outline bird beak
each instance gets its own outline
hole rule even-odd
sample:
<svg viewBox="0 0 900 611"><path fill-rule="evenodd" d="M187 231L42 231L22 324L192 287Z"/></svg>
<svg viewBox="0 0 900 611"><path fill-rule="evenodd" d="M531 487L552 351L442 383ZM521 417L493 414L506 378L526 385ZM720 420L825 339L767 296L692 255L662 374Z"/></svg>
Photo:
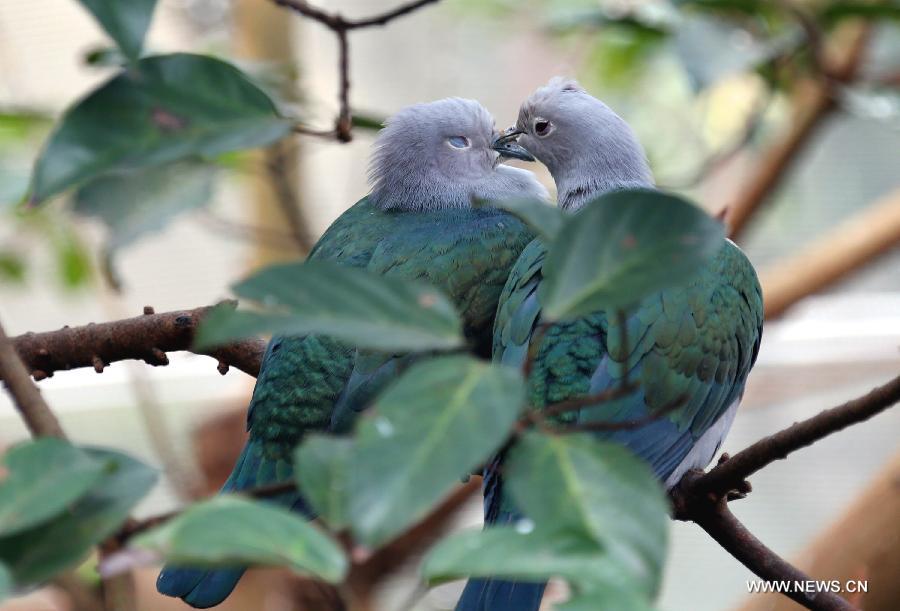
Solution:
<svg viewBox="0 0 900 611"><path fill-rule="evenodd" d="M516 142L518 136L525 132L521 130L512 129L496 137L492 143L491 148L499 153L502 158L513 158L532 162L536 159L527 150Z"/></svg>

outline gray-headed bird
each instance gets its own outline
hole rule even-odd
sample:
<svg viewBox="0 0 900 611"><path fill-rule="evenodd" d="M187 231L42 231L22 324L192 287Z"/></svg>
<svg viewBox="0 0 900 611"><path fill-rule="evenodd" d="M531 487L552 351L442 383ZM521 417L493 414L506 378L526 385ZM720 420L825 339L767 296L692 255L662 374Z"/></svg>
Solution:
<svg viewBox="0 0 900 611"><path fill-rule="evenodd" d="M514 266L502 293L495 325L493 359L520 368L531 347L534 357L529 376L529 401L536 408L574 398L594 395L622 385L624 377L638 389L614 404L612 413L601 406L580 410L575 422L599 418L613 422L649 420L643 427L596 433L598 439L621 443L650 464L657 477L670 489L689 469L706 467L729 430L759 349L763 318L761 287L751 263L734 243L726 239L715 257L688 283L647 296L625 317L625 344L617 312L601 310L576 320L550 324L542 335L535 332L542 318L539 291L546 248L538 239L526 248ZM606 192L636 188L653 188L654 183L643 149L625 121L574 82L556 78L534 92L522 105L516 127L495 143L500 151L518 137L518 144L547 166L556 182L559 207L574 212ZM456 611L537 611L546 584L474 578L467 585ZM501 455L485 469L484 508L486 524L511 523L522 517L504 492L500 469ZM681 400L675 410L662 409ZM598 242L606 237L599 231Z"/></svg>
<svg viewBox="0 0 900 611"><path fill-rule="evenodd" d="M497 200L522 197L547 197L546 191L530 172L501 164L501 155L490 147L497 136L491 115L476 101L454 98L406 107L388 120L376 140L370 168L371 192L332 223L310 254L310 259L328 260L390 276L424 280L443 290L454 302L463 319L466 336L480 353L489 354L493 322L499 296L512 264L533 236L519 220L494 208L472 208L472 200ZM307 430L345 430L375 392L396 372L396 359L379 360L373 366L358 362L355 347L321 336L275 337L269 343L250 403L247 422L249 438L222 492L234 492L292 479L292 453ZM193 607L206 608L218 604L230 594L245 569L211 569L165 567L156 584L160 593L181 598ZM292 492L274 500L311 516L301 496ZM504 151L503 156L531 157L514 146Z"/></svg>

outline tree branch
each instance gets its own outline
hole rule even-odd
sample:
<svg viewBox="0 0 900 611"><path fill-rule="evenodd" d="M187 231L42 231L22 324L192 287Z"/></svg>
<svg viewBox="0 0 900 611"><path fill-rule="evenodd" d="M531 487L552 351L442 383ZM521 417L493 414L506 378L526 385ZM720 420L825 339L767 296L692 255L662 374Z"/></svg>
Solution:
<svg viewBox="0 0 900 611"><path fill-rule="evenodd" d="M416 0L402 4L394 9L370 17L358 19L348 19L339 13L330 13L311 5L305 0L272 0L276 5L289 9L326 27L334 33L338 42L338 63L340 83L338 92L339 110L334 130L314 130L301 125L294 128L297 133L317 136L334 137L339 141L347 143L352 140L352 116L349 98L350 87L349 48L348 33L353 30L377 26L383 26L396 19L411 13L427 5L436 3L441 0Z"/></svg>
<svg viewBox="0 0 900 611"><path fill-rule="evenodd" d="M11 396L16 407L33 437L52 437L65 438L65 435L57 419L41 395L40 391L30 378L25 365L17 353L13 342L8 337L0 323L0 377Z"/></svg>
<svg viewBox="0 0 900 611"><path fill-rule="evenodd" d="M864 396L851 400L839 406L821 412L815 416L795 424L781 431L756 442L703 475L679 485L688 496L707 496L722 497L732 490L738 489L745 479L776 460L783 459L793 452L807 446L851 425L862 422L900 402L900 375L889 382L872 390Z"/></svg>
<svg viewBox="0 0 900 611"><path fill-rule="evenodd" d="M810 577L783 559L759 540L730 512L725 498L717 501L698 505L691 518L718 543L727 551L760 578L767 581L785 581L806 583ZM836 594L829 592L806 592L799 588L791 588L783 593L806 608L821 611L843 611L855 609L851 604Z"/></svg>
<svg viewBox="0 0 900 611"><path fill-rule="evenodd" d="M200 321L210 310L211 306L156 314L151 307L146 307L142 316L111 322L74 327L64 327L60 330L40 333L29 333L13 338L12 342L27 371L37 380L52 376L55 371L91 366L99 373L110 363L130 359L140 359L153 366L168 365L167 351L189 351L213 357L219 361L219 371L224 374L231 365L254 377L258 375L265 344L264 340L254 339L241 341L210 349L197 350L192 347L195 332Z"/></svg>

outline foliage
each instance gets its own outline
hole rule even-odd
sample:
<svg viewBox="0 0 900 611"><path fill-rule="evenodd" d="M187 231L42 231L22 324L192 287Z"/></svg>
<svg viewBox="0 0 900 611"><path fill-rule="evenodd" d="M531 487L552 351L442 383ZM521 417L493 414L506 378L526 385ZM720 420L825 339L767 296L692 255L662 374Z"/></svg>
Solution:
<svg viewBox="0 0 900 611"><path fill-rule="evenodd" d="M334 583L342 581L347 569L347 560L337 543L300 516L278 507L229 495L222 495L208 501L198 503L166 524L135 539L134 545L157 553L175 563L216 566L229 566L245 564L278 565Z"/></svg>
<svg viewBox="0 0 900 611"><path fill-rule="evenodd" d="M445 296L429 285L397 278L386 278L367 271L340 266L331 262L314 260L301 263L284 264L268 267L233 287L236 295L265 304L262 311L234 311L228 307L221 307L212 313L200 330L197 341L198 345L210 346L264 332L303 335L314 332L320 332L362 347L391 351L443 349L458 347L462 344L461 325L453 306Z"/></svg>
<svg viewBox="0 0 900 611"><path fill-rule="evenodd" d="M241 564L281 565L335 584L344 579L349 563L334 534L348 531L354 542L374 551L432 512L457 481L479 467L505 446L509 454L505 483L529 519L513 526L451 536L430 551L423 574L431 583L466 575L496 575L532 579L563 577L574 591L573 609L606 596L650 606L659 585L666 546L667 505L662 491L647 467L622 448L595 441L589 434L552 434L526 418L525 386L521 372L464 355L429 356L459 347L459 322L449 303L433 289L319 261L272 266L235 287L237 293L265 303L268 313L221 311L204 324L205 341L264 330L329 334L370 350L423 352L420 359L379 395L350 438L310 437L295 452L296 483L331 534L263 501L227 496L195 505L168 523L139 537L132 543L173 562L214 566ZM147 491L154 478L141 464L112 453L78 449L56 440L23 445L7 456L8 477L0 487L0 526L15 530L3 536L0 559L9 566L18 588L44 580L76 563L86 549L122 524L130 507ZM673 262L669 274L685 278L723 241L719 224L680 199L639 190L609 195L587 205L584 213L556 218L559 229L543 237L550 254L545 270L554 303L620 307L672 283L672 276L642 272L661 256ZM591 261L601 281L584 283L589 289L572 293L564 280L578 261ZM625 249L616 246L597 260L597 240L582 239L609 231L629 239ZM60 490L57 502L34 511L24 507L50 486ZM63 527L80 533L62 549L43 546ZM548 212L520 202L506 206L527 218L541 217ZM52 461L65 464L65 471L42 468ZM638 275L639 280L624 282L625 273ZM618 213L633 207L639 214Z"/></svg>
<svg viewBox="0 0 900 611"><path fill-rule="evenodd" d="M4 466L11 474L0 485L0 501L3 515L19 516L0 538L0 562L7 566L17 587L44 582L62 571L73 568L94 546L103 541L123 524L132 508L153 486L157 477L155 471L135 459L111 450L88 448L79 449L61 442L41 440L18 448ZM45 501L34 496L34 490L58 485L69 499L68 503L53 502L49 508L32 509L30 505L39 504ZM70 458L75 467L67 471L74 480L60 487L58 474L45 468L45 460L58 461ZM25 510L40 513L34 520L20 517Z"/></svg>
<svg viewBox="0 0 900 611"><path fill-rule="evenodd" d="M235 294L260 306L254 310L217 309L203 322L197 342L207 346L262 333L322 334L378 354L413 353L412 365L380 395L346 438L309 435L294 452L295 485L318 515L315 525L261 500L228 495L198 504L130 542L168 561L209 566L276 564L336 585L346 582L352 545L376 551L429 515L454 486L501 450L508 451L504 482L527 518L514 525L447 536L429 551L422 574L430 584L466 576L501 576L533 580L555 577L566 579L574 595L560 609L650 608L659 588L666 548L668 507L662 490L645 465L621 447L598 442L591 435L551 432L530 417L524 373L466 355L460 319L450 301L433 287L318 261L271 266L234 286ZM106 258L179 215L208 204L224 158L286 138L295 127L265 90L232 64L210 56L181 53L142 56L156 1L81 0L117 46L88 54L88 63L114 68L115 74L64 111L38 156L29 184L0 174L0 204L25 200L37 210L18 210L22 223L47 231L63 282L75 285L90 277L89 254L69 225L51 225L53 198L71 194L66 211L100 219L109 229ZM646 295L688 279L722 245L723 226L680 197L659 192L625 191L606 195L572 216L533 200L499 203L534 227L547 250L540 300L546 320L569 319L601 308L626 309ZM655 12L640 2L619 10L598 2L549 2L552 30L563 37L589 34L596 75L622 84L637 76L639 68L665 51L677 57L686 78L697 93L732 75L760 73L774 90L818 68L807 49L809 33L779 4L737 0L682 0ZM95 546L115 533L157 480L152 469L121 453L41 439L9 450L0 466L0 597L44 582L76 566ZM894 4L836 1L815 4L809 17L824 30L850 18L897 19ZM0 112L0 141L30 135L48 126L42 113ZM0 281L22 281L28 258L6 245L0 252ZM381 117L357 115L354 127L377 130ZM751 45L728 45L725 41L748 38ZM710 46L727 48L710 61Z"/></svg>

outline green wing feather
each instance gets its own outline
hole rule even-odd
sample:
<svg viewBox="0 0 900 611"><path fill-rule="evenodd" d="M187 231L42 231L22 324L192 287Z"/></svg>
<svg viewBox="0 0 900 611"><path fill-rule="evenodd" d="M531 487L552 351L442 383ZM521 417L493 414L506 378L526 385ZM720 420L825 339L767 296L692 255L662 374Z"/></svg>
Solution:
<svg viewBox="0 0 900 611"><path fill-rule="evenodd" d="M665 414L658 426L599 435L621 441L652 462L662 477L679 463L696 441L742 394L746 379L758 353L763 315L761 290L753 266L733 243L726 240L718 254L689 284L651 295L626 317L624 333L615 313L601 311L571 322L550 325L544 333L530 370L529 388L532 404L538 407L606 389L621 384L625 375L640 386L632 396L608 405L568 415L567 419L631 420L664 408L681 396L686 400L679 408ZM537 296L545 248L536 241L527 247L512 271L500 301L494 335L494 359L517 367L524 363L541 312Z"/></svg>

